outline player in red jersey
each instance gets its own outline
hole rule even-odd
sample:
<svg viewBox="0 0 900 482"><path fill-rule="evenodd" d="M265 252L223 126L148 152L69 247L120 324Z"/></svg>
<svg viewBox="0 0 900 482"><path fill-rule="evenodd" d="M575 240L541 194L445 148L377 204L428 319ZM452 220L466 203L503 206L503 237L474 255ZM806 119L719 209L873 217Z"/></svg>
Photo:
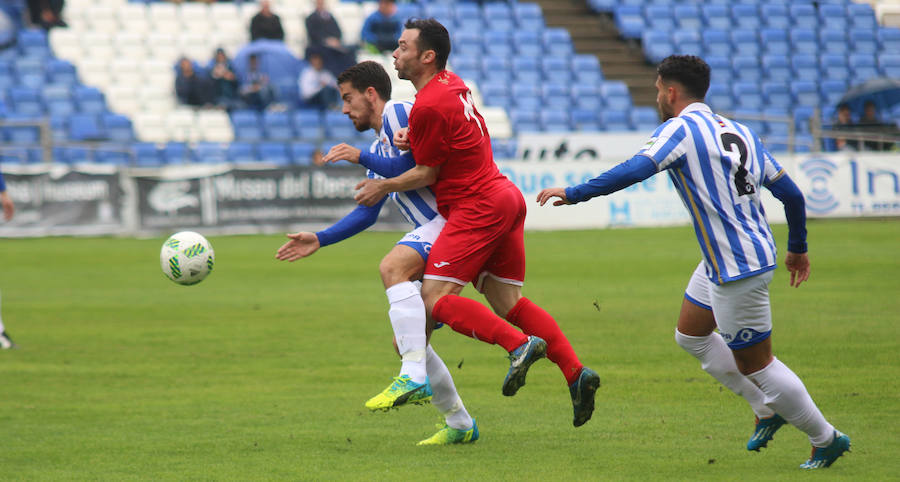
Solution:
<svg viewBox="0 0 900 482"><path fill-rule="evenodd" d="M471 93L459 77L445 69L450 50L449 34L442 24L433 19L408 20L393 55L399 77L412 81L418 93L409 118L409 130L395 133L395 143L403 149L407 143L413 152L417 165L396 178L362 181L358 186L357 201L367 205L383 198L386 193L430 186L435 193L439 211L448 221L431 250L425 272L422 293L430 320L427 330L429 337L435 321L443 322L456 331L485 342L500 345L510 353L511 366L503 385L503 395L512 396L523 384L530 364L546 355L561 368L569 386L574 410L573 424L577 427L589 420L594 409L594 395L600 383L598 374L581 364L571 345L552 317L521 294L525 271L525 256L523 230L526 211L524 199L517 187L499 171L493 160L489 135L483 119L475 108ZM484 294L497 316L479 302L458 295L469 281Z"/></svg>

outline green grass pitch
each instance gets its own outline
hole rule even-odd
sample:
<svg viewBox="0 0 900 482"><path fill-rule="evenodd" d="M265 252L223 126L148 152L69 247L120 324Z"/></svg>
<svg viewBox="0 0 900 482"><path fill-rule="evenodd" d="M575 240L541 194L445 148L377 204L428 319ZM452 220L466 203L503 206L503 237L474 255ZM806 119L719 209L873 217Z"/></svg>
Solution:
<svg viewBox="0 0 900 482"><path fill-rule="evenodd" d="M812 480L883 480L900 478L900 220L810 221L812 279L797 290L788 287L787 271L780 266L772 286L775 353L801 377L828 419L853 438L853 451L821 474L805 474L796 467L809 456L809 443L800 431L786 426L760 454L743 449L753 426L752 414L743 401L722 388L673 342L673 328L685 285L700 256L690 228L528 233L526 295L555 315L584 363L600 372L602 382L593 419L580 429L571 427L571 405L563 377L554 365L542 360L530 371L527 385L513 398L502 397L499 389L508 366L503 350L441 328L432 341L450 368L466 405L478 421L482 438L472 446L418 447L414 443L432 434L440 417L432 406L407 407L387 413L367 413L362 402L385 387L397 369L385 297L377 272L378 263L400 234L368 232L292 264L274 260L282 236L209 237L218 255L214 273L199 285L183 288L163 278L157 259L163 238L143 240L106 238L4 239L0 251L1 316L20 349L0 352L0 480L458 480ZM787 243L785 226L775 226L780 250ZM480 299L470 286L463 293Z"/></svg>

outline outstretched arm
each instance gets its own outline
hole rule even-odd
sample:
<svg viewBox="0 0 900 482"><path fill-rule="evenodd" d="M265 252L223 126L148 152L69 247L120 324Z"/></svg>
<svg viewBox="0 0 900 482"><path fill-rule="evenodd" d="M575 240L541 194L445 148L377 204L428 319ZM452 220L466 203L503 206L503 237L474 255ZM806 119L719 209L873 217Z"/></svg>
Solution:
<svg viewBox="0 0 900 482"><path fill-rule="evenodd" d="M566 188L548 188L541 191L537 197L537 202L542 206L553 197L560 198L552 205L573 204L601 195L607 195L625 188L650 177L658 172L656 163L646 156L638 155L614 167L586 183Z"/></svg>
<svg viewBox="0 0 900 482"><path fill-rule="evenodd" d="M280 247L276 254L277 259L287 261L294 261L314 254L319 248L333 244L353 236L363 231L375 223L381 208L386 200L386 196L373 206L358 206L343 218L330 227L317 233L301 232L287 235L290 240Z"/></svg>
<svg viewBox="0 0 900 482"><path fill-rule="evenodd" d="M806 240L807 233L806 226L805 200L803 194L792 180L787 175L783 175L779 178L766 186L778 200L783 203L789 231L788 238L788 252L785 262L786 267L790 273L790 286L797 287L810 277L810 264L807 253L808 248Z"/></svg>

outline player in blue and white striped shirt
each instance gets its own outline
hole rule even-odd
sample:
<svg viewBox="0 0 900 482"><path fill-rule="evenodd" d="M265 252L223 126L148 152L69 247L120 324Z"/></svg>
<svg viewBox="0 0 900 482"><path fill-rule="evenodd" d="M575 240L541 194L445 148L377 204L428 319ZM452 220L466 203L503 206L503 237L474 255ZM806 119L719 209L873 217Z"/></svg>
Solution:
<svg viewBox="0 0 900 482"><path fill-rule="evenodd" d="M710 68L703 60L693 56L670 56L658 66L658 107L666 120L634 157L584 184L572 187L544 189L536 198L541 205L555 197L554 205L572 204L615 192L666 169L691 216L703 258L688 283L676 331L676 342L700 361L703 369L749 402L757 417L757 427L747 446L749 451L764 448L777 429L787 421L806 433L815 449L803 468L827 467L851 446L849 438L830 425L812 400L800 379L772 354L770 333L772 327L768 288L777 262L775 242L760 200L760 188L767 187L784 205L789 228L788 252L785 262L792 286L798 286L809 277L810 267L807 255L804 196L749 128L714 113L703 102L709 83Z"/></svg>
<svg viewBox="0 0 900 482"><path fill-rule="evenodd" d="M389 194L372 207L360 205L334 225L317 233L303 232L287 235L291 239L278 250L277 259L292 261L311 255L321 247L336 243L361 232L374 224L383 205L390 196L400 211L415 228L403 237L381 262L380 271L390 305L389 314L394 332L395 344L402 360L400 374L386 390L365 403L370 410L384 410L407 403L430 400L445 415L446 426L433 436L420 442L424 445L474 442L478 437L478 431L459 397L449 371L427 340L425 306L416 282L421 279L431 246L443 227L445 220L437 211L434 195L428 187L416 190ZM368 168L367 177L372 178L394 177L416 166L412 154L394 147L394 132L408 126L408 117L412 103L390 101L391 85L389 76L380 64L368 60L348 69L337 78L343 101L343 110L360 132L373 128L379 135L367 153L346 144L335 145L323 158L324 162L348 161L361 164Z"/></svg>

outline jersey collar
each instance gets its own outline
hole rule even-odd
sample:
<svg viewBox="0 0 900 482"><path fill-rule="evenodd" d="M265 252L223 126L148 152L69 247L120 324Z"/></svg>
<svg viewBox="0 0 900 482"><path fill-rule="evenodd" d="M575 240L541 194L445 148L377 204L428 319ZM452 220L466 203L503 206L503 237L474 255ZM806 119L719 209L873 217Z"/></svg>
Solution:
<svg viewBox="0 0 900 482"><path fill-rule="evenodd" d="M696 112L698 111L703 112L707 112L712 113L711 107L702 102L694 102L685 107L680 113L679 117L691 112Z"/></svg>

